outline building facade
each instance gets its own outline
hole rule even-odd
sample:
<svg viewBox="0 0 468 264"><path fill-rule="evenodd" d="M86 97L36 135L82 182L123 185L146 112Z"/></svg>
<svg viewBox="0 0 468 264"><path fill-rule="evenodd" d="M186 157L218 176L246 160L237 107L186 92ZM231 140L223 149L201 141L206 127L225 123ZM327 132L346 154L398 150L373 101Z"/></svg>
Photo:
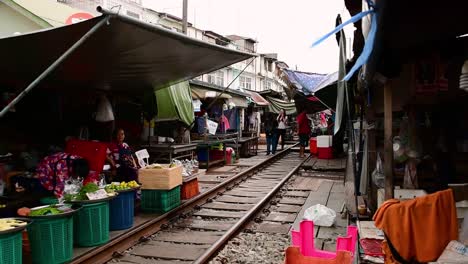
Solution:
<svg viewBox="0 0 468 264"><path fill-rule="evenodd" d="M286 85L280 78L277 70L278 66L277 54L259 54L255 58L232 65L214 72L197 77L196 79L222 87L230 86L230 88L235 89L258 91L266 91L270 90L284 94L284 88ZM57 1L78 9L80 9L97 15L96 7L100 6L143 21L160 26L166 29L182 33L182 19L173 15L156 11L142 6L142 0L57 0ZM234 35L223 36L212 31L206 31L199 29L188 22L187 35L194 38L214 44L229 48L251 53L257 53L257 41L251 38Z"/></svg>

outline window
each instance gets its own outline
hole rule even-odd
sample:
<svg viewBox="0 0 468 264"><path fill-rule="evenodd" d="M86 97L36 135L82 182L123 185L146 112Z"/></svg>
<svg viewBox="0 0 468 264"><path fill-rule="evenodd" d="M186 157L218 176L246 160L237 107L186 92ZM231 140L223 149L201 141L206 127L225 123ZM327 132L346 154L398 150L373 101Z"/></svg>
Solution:
<svg viewBox="0 0 468 264"><path fill-rule="evenodd" d="M239 78L240 84L240 88L247 89L251 89L252 87L252 78L248 77L240 76Z"/></svg>
<svg viewBox="0 0 468 264"><path fill-rule="evenodd" d="M132 18L140 19L140 15L134 12L130 11L126 11L127 16L134 17Z"/></svg>
<svg viewBox="0 0 468 264"><path fill-rule="evenodd" d="M224 86L224 73L222 71L218 71L210 74L208 74L208 82L219 86Z"/></svg>
<svg viewBox="0 0 468 264"><path fill-rule="evenodd" d="M271 89L272 85L270 81L265 81L264 84L264 89L267 90Z"/></svg>

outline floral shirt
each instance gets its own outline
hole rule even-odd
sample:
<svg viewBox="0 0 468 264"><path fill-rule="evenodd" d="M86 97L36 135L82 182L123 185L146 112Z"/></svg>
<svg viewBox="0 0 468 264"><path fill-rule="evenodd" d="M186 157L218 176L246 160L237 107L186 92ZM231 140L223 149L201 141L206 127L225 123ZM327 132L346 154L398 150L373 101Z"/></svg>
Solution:
<svg viewBox="0 0 468 264"><path fill-rule="evenodd" d="M72 167L71 160L82 158L78 156L66 153L60 152L55 154L45 157L36 168L37 175L43 187L48 190L53 192L58 197L62 196L65 182L69 179L72 171ZM69 161L67 165L67 160Z"/></svg>
<svg viewBox="0 0 468 264"><path fill-rule="evenodd" d="M115 163L125 167L135 168L135 165L134 160L132 154L133 152L130 146L126 143L111 143L108 148L108 152Z"/></svg>

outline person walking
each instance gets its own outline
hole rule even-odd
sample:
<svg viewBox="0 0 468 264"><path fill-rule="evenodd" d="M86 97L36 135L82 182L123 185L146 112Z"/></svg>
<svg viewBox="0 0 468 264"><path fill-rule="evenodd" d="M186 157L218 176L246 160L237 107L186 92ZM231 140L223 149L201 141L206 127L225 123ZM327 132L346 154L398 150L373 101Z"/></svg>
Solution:
<svg viewBox="0 0 468 264"><path fill-rule="evenodd" d="M300 144L300 157L303 158L304 156L305 148L308 144L309 138L311 132L309 120L308 118L305 110L304 110L297 116L298 132Z"/></svg>
<svg viewBox="0 0 468 264"><path fill-rule="evenodd" d="M281 136L281 150L285 149L284 148L285 142L286 129L287 119L286 113L284 109L282 109L277 117L276 122L277 120L278 126L276 132L276 137L274 145L274 151L276 151L279 140Z"/></svg>
<svg viewBox="0 0 468 264"><path fill-rule="evenodd" d="M266 136L267 150L267 154L265 155L269 155L270 153L275 154L276 150L274 147L275 136L276 136L275 132L277 124L271 113L266 113L264 127Z"/></svg>

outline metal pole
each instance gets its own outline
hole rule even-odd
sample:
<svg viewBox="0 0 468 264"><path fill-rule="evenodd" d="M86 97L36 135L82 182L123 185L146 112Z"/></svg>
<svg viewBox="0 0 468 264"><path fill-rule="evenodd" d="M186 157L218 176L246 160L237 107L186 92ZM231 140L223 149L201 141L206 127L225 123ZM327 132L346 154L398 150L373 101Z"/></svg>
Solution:
<svg viewBox="0 0 468 264"><path fill-rule="evenodd" d="M94 26L74 44L66 51L53 63L31 83L14 99L6 106L3 109L0 113L0 118L2 117L14 106L25 96L53 71L74 51L83 43L104 24L107 23L110 17L106 16Z"/></svg>
<svg viewBox="0 0 468 264"><path fill-rule="evenodd" d="M392 103L392 82L390 79L384 86L384 149L384 164L385 186L385 200L391 199L394 197L393 176L393 154L392 131L392 110L393 112Z"/></svg>
<svg viewBox="0 0 468 264"><path fill-rule="evenodd" d="M188 0L183 0L183 29L183 33L187 35L187 31L188 17Z"/></svg>

